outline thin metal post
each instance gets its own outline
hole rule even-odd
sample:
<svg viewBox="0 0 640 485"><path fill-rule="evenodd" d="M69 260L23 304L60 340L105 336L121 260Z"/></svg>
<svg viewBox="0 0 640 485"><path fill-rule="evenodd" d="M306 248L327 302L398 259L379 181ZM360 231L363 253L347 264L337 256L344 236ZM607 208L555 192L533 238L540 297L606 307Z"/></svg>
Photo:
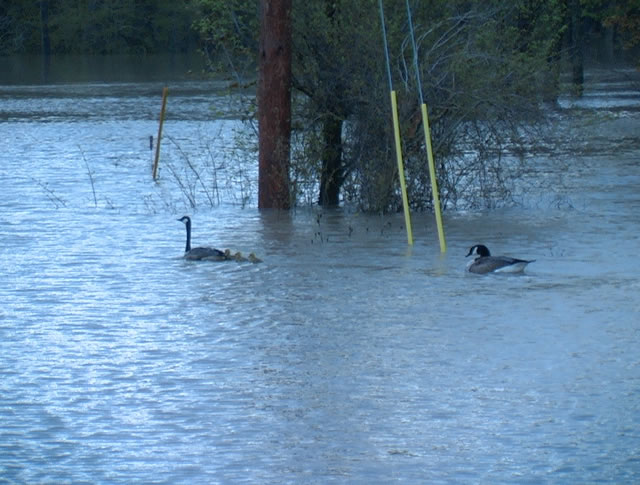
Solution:
<svg viewBox="0 0 640 485"><path fill-rule="evenodd" d="M413 238L410 211L406 186L402 153L397 106L397 100L396 93L393 89L386 30L382 0L379 0L379 4L384 46L387 71L391 100L394 135L398 168L398 173L400 182L408 244L413 246Z"/></svg>

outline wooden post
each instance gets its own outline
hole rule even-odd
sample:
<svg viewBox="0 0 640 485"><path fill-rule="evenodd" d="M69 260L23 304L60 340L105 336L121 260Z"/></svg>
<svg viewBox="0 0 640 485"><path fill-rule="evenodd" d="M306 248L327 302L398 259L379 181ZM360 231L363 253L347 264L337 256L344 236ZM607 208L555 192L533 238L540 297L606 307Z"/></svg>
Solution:
<svg viewBox="0 0 640 485"><path fill-rule="evenodd" d="M164 86L162 97L162 104L160 116L158 134L156 142L156 148L154 161L153 166L153 180L155 181L157 178L157 173L159 160L161 139L166 106L168 94L168 88Z"/></svg>
<svg viewBox="0 0 640 485"><path fill-rule="evenodd" d="M289 175L291 120L291 14L292 0L260 0L259 79L258 94L259 146L259 181L258 208L290 209Z"/></svg>

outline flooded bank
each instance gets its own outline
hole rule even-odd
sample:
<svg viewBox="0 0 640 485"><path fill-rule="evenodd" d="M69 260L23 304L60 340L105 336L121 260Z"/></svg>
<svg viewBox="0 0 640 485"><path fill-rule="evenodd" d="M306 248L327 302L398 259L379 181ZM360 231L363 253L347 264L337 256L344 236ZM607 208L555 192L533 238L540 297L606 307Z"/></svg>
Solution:
<svg viewBox="0 0 640 485"><path fill-rule="evenodd" d="M544 167L563 166L563 185L524 198L520 206L488 212L444 213L448 252L441 256L432 215L414 215L414 247L407 247L402 215L367 215L348 210L299 209L291 214L256 210L252 197L253 161L229 155L236 120L209 120L210 106L227 102L205 86L186 83L175 87L174 117L167 120L166 162L158 185L151 182L148 137L155 133L159 96L150 85L80 85L51 87L44 96L32 87L0 87L0 137L6 141L0 155L0 447L0 479L12 483L393 483L633 483L640 477L640 359L638 355L640 186L638 98L613 103L606 84L587 93L589 103L602 99L598 110L567 100L560 130L573 142L539 158ZM467 274L464 255L476 243L485 243L495 253L537 260L521 276ZM194 263L181 259L185 239L184 226L176 220L186 212L193 216L193 243L259 254L264 263ZM190 185L180 187L175 171L199 157L210 160L219 185L207 185L215 203L194 183L195 209L189 204Z"/></svg>

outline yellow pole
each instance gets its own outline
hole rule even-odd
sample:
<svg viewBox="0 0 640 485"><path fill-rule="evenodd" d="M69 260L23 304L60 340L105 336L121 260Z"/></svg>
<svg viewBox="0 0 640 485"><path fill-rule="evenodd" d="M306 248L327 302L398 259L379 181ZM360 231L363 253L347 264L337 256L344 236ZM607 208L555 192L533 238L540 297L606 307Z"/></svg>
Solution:
<svg viewBox="0 0 640 485"><path fill-rule="evenodd" d="M407 234L408 244L413 246L413 241L411 221L404 171L399 125L399 120L398 116L396 91L392 89L391 94L392 113L393 117L394 133L399 176L401 188L404 212L405 222Z"/></svg>
<svg viewBox="0 0 640 485"><path fill-rule="evenodd" d="M427 151L430 177L434 202L434 208L440 244L440 248L442 253L446 252L446 244L443 227L438 187L433 155L431 141L430 131L426 104L423 103L421 107L425 139Z"/></svg>
<svg viewBox="0 0 640 485"><path fill-rule="evenodd" d="M166 106L168 94L168 88L164 86L162 96L162 104L160 116L158 134L156 142L156 148L154 161L153 168L153 180L155 181L157 178L157 172L159 160L161 138Z"/></svg>

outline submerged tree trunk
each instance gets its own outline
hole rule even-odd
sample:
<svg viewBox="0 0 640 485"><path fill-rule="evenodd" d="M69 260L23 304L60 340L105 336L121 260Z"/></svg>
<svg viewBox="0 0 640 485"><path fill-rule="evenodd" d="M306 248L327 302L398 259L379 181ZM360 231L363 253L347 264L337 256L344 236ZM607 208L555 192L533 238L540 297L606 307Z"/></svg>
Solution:
<svg viewBox="0 0 640 485"><path fill-rule="evenodd" d="M344 100L344 87L341 80L327 77L325 89L321 90L323 99L320 105L326 107L327 113L323 119L322 132L322 166L320 176L320 183L318 203L323 206L339 206L340 189L343 181L344 171L342 165L343 148L342 137L343 117L335 113L342 113L345 109L337 100ZM342 31L336 24L341 14L340 2L333 0L324 0L324 7L325 13L334 35L334 40L339 43Z"/></svg>
<svg viewBox="0 0 640 485"><path fill-rule="evenodd" d="M273 208L288 209L290 205L289 179L291 118L291 12L292 0L260 0L260 28L259 67L260 75L258 91L259 149L259 185L258 204L259 208Z"/></svg>
<svg viewBox="0 0 640 485"><path fill-rule="evenodd" d="M322 168L320 184L320 190L318 204L325 206L337 206L339 203L339 195L343 177L342 170L342 127L343 121L335 117L331 116L324 121L323 130L323 143Z"/></svg>
<svg viewBox="0 0 640 485"><path fill-rule="evenodd" d="M584 88L584 65L583 46L584 40L583 36L582 19L580 0L569 0L570 30L570 43L569 50L572 69L572 81L575 95L581 96Z"/></svg>

